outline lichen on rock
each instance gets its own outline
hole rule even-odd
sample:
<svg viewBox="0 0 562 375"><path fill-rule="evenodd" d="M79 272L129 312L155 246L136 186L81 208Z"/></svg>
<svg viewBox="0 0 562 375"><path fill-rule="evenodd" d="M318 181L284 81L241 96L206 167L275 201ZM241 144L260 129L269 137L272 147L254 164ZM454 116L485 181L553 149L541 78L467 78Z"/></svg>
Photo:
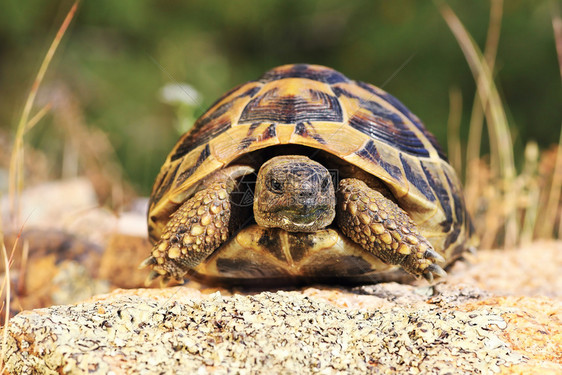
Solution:
<svg viewBox="0 0 562 375"><path fill-rule="evenodd" d="M180 287L156 290L119 291L98 299L72 306L58 306L21 313L11 320L6 364L8 372L14 374L44 373L49 374L160 373L208 373L394 373L495 373L503 366L522 362L524 358L509 347L497 334L506 324L501 315L502 311L488 305L464 312L453 304L428 303L428 299L413 297L410 304L390 302L371 308L365 306L343 308L327 302L322 291L263 292L258 294L223 296L218 292L210 295L198 294ZM415 288L404 286L404 293L416 294Z"/></svg>

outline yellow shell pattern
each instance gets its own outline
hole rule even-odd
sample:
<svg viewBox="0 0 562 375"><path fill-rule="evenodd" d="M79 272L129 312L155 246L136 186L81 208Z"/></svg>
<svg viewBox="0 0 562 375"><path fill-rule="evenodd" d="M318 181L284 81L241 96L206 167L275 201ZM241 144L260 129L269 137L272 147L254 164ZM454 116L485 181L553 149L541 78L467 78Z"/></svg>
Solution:
<svg viewBox="0 0 562 375"><path fill-rule="evenodd" d="M394 97L373 85L351 80L335 70L317 65L296 64L282 66L269 71L258 80L249 82L236 87L219 99L178 142L167 158L156 180L151 196L148 218L150 240L156 243L169 217L185 199L189 198L200 181L213 172L226 166L241 155L265 148L292 144L305 146L329 153L377 177L384 182L396 198L400 206L408 212L422 233L444 257L451 259L457 257L466 247L473 230L466 210L459 180L433 136L428 132L419 119Z"/></svg>

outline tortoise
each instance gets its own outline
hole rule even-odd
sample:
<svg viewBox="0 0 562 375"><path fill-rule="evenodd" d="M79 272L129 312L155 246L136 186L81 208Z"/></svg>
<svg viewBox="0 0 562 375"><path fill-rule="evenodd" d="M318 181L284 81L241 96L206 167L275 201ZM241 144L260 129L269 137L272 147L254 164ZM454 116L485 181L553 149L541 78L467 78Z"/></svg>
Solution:
<svg viewBox="0 0 562 375"><path fill-rule="evenodd" d="M320 283L356 284L394 280L405 281L421 276L429 280L447 275L444 269L471 247L473 229L465 205L460 183L437 140L399 100L373 85L351 80L335 70L319 65L293 64L278 67L266 72L260 79L237 86L215 102L180 139L167 158L156 179L149 202L148 221L149 237L153 245L152 253L140 266L152 268L147 283L161 276L163 281L188 278L210 285L258 285Z"/></svg>

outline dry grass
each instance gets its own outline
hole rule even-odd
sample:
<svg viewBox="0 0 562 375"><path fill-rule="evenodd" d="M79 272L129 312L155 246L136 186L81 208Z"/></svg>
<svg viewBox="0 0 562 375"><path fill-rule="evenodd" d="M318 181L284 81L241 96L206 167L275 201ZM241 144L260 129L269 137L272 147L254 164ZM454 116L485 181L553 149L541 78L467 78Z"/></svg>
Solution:
<svg viewBox="0 0 562 375"><path fill-rule="evenodd" d="M52 106L53 120L60 135L64 140L61 177L64 179L73 178L84 175L92 182L100 203L113 208L117 213L125 203L128 197L134 196L132 188L124 181L122 168L117 159L116 153L105 132L87 125L82 108L73 92L62 83L56 85L50 85L49 91L44 95Z"/></svg>
<svg viewBox="0 0 562 375"><path fill-rule="evenodd" d="M546 238L554 234L557 229L558 236L562 235L562 220L560 210L560 202L562 194L562 129L561 131L555 161L552 178L551 182L544 216L546 225L538 230L542 230L539 235ZM552 19L553 29L561 79L562 81L562 19L560 15L560 7L556 5L553 9L553 15ZM556 228L556 221L558 218L558 228Z"/></svg>
<svg viewBox="0 0 562 375"><path fill-rule="evenodd" d="M49 106L47 105L37 112L37 114L30 119L31 111L34 105L37 94L46 72L59 45L77 9L79 1L76 1L67 14L44 58L30 90L17 126L9 169L9 182L10 214L12 223L18 225L20 221L19 212L20 200L20 196L23 186L24 134L33 126L47 113Z"/></svg>
<svg viewBox="0 0 562 375"><path fill-rule="evenodd" d="M445 2L437 5L458 43L473 74L477 89L471 115L468 144L465 158L467 206L473 217L482 248L502 247L511 248L519 244L528 242L535 238L555 238L560 232L555 223L560 221L560 194L562 182L562 153L558 147L555 158L556 162L552 163L539 174L539 162L547 156L540 156L536 143L530 141L525 148L525 162L522 170L518 173L514 162L512 138L504 107L494 81L493 74L496 54L499 42L503 4L503 0L492 0L487 41L483 54L452 9ZM449 136L456 140L449 140L449 151L453 165L457 170L461 170L459 158L460 142L458 138L459 129L449 126ZM490 156L481 156L481 142L484 122L487 127L490 146ZM559 54L562 55L562 28L559 17L554 17L553 22ZM451 112L460 111L460 106L451 99ZM460 114L451 114L450 118L460 118ZM543 198L548 191L548 199Z"/></svg>
<svg viewBox="0 0 562 375"><path fill-rule="evenodd" d="M438 7L458 42L472 71L477 88L471 115L468 144L464 156L461 151L460 130L462 107L462 97L459 90L452 89L450 93L451 110L448 123L449 133L448 145L451 162L458 171L465 169L467 203L475 222L483 247L511 246L531 241L536 238L552 238L560 234L562 224L560 218L560 202L562 186L562 146L541 154L535 142L527 144L525 151L525 163L520 173L515 170L511 136L503 104L494 82L494 68L499 41L503 10L503 0L491 0L490 22L484 52L480 50L452 9L444 3L439 3ZM20 225L19 200L24 181L24 152L31 150L25 144L25 136L50 110L66 141L63 159L63 176L71 177L84 173L100 184L95 188L102 200L110 201L114 207L119 205L127 194L121 169L109 140L101 131L88 127L83 117L80 105L66 87L61 85L50 91L49 102L40 104L40 109L32 115L38 91L54 54L76 11L77 1L69 11L46 54L31 88L17 127L10 163L9 187L11 223L12 227ZM552 21L562 76L562 22L556 9ZM491 152L489 156L482 156L481 143L485 123L490 137ZM16 295L25 292L25 286L21 277L14 291ZM25 261L27 253L22 255L24 265L17 271L20 276L25 275ZM9 293L4 305L9 316ZM3 288L9 288L9 280L4 280ZM83 166L83 170L78 169L79 159ZM10 273L7 267L5 277Z"/></svg>
<svg viewBox="0 0 562 375"><path fill-rule="evenodd" d="M5 245L4 244L4 239L3 234L0 229L0 247L2 254L2 258L4 265L4 276L2 284L0 291L0 295L5 295L5 299L2 303L2 308L6 310L4 310L5 315L4 320L5 323L3 327L2 338L2 348L0 354L0 360L1 366L0 373L4 373L5 363L5 357L6 347L8 335L8 323L10 316L11 289L10 280L10 266Z"/></svg>
<svg viewBox="0 0 562 375"><path fill-rule="evenodd" d="M484 58L491 72L494 71L495 62L500 35L503 11L503 0L493 0L491 6L490 17L486 43L484 51ZM476 92L474 99L470 121L469 130L469 138L466 153L466 162L468 164L480 158L482 132L484 121L484 112L481 103L481 99ZM467 176L466 180L479 180L476 176L472 179L471 176ZM479 172L474 169L473 173Z"/></svg>
<svg viewBox="0 0 562 375"><path fill-rule="evenodd" d="M31 117L31 113L40 86L59 44L75 14L79 1L76 1L67 14L44 58L30 90L17 126L10 162L9 175L9 194L11 226L20 224L20 195L23 187L24 165L24 135L40 121L49 110L51 106L47 104ZM0 354L0 360L1 366L0 373L4 373L5 363L5 355L12 298L11 294L10 271L11 262L17 245L17 240L14 244L10 258L8 256L4 240L3 222L0 220L0 247L4 268L3 282L0 291L0 295L5 296L2 306L4 314L4 320L2 339L2 348ZM25 261L28 252L24 252L20 276L25 274ZM18 290L24 287L19 283Z"/></svg>

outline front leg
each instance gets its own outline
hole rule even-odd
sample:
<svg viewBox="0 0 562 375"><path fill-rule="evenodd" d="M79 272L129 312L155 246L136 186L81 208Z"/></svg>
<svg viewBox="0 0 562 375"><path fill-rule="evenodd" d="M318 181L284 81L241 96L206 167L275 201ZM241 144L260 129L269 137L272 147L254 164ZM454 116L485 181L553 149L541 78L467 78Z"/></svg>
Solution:
<svg viewBox="0 0 562 375"><path fill-rule="evenodd" d="M431 282L433 275L440 276L446 275L445 271L434 262L445 260L433 248L426 238L421 235L415 224L405 211L392 201L379 192L368 187L364 182L357 179L349 178L341 181L338 191L337 200L337 222L341 231L352 240L387 263L399 265L406 271L417 276L422 275Z"/></svg>
<svg viewBox="0 0 562 375"><path fill-rule="evenodd" d="M232 218L232 205L230 197L235 185L236 178L254 171L251 167L236 166L218 172L203 182L200 190L187 200L171 215L170 219L164 228L160 240L154 245L151 256L141 263L141 268L148 267L153 268L145 283L149 284L156 278L162 275L164 284L171 276L177 280L182 280L185 274L204 260L214 251L230 238L238 218Z"/></svg>

